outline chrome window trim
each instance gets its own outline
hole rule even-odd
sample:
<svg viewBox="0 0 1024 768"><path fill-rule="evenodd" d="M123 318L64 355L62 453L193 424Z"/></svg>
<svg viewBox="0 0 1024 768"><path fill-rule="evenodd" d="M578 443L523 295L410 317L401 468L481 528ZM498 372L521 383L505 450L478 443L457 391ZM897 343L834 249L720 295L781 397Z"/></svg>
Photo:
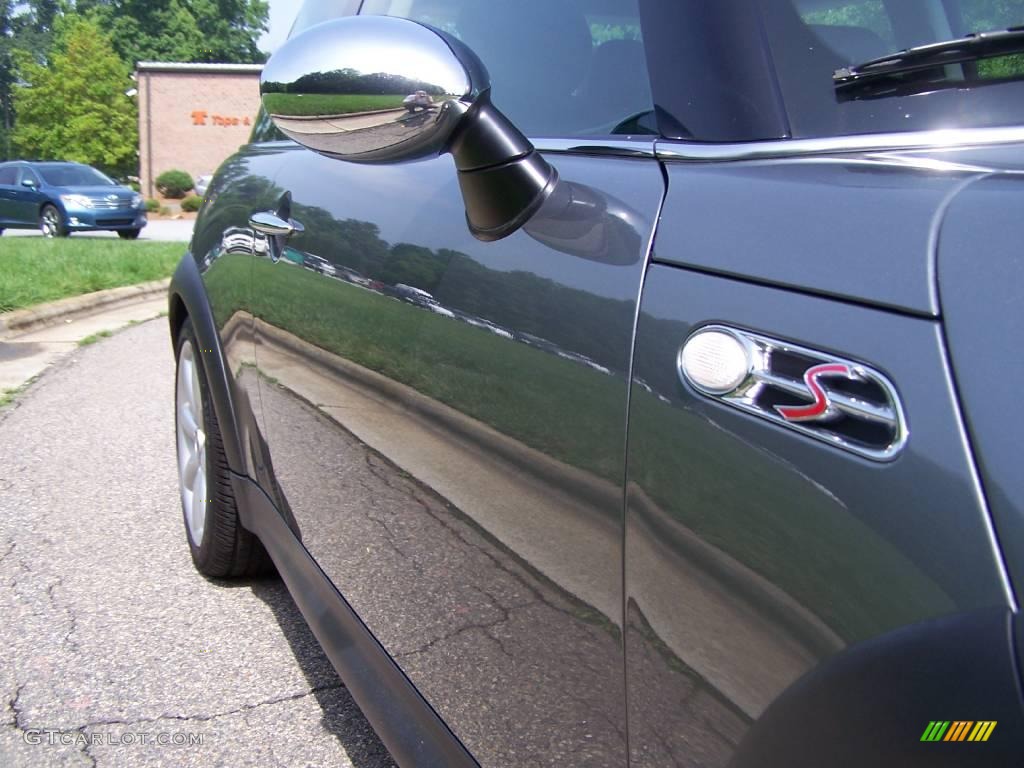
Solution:
<svg viewBox="0 0 1024 768"><path fill-rule="evenodd" d="M528 137L538 151L551 153L622 156L653 158L655 154L657 136L651 136L644 139L619 139L603 137L590 140L584 137L568 138Z"/></svg>
<svg viewBox="0 0 1024 768"><path fill-rule="evenodd" d="M667 162L702 163L747 161L752 160L793 158L822 155L900 150L941 149L1004 144L1024 142L1024 126L942 130L855 135L800 139L781 139L740 143L716 144L672 141L659 138L654 151L658 158Z"/></svg>

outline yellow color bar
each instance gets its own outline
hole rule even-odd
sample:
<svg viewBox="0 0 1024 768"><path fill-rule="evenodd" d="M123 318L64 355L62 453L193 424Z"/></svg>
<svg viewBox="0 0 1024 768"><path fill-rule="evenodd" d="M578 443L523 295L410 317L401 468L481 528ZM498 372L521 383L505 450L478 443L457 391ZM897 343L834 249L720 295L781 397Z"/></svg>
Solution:
<svg viewBox="0 0 1024 768"><path fill-rule="evenodd" d="M972 732L969 739L971 741L987 741L994 729L998 721L979 721Z"/></svg>

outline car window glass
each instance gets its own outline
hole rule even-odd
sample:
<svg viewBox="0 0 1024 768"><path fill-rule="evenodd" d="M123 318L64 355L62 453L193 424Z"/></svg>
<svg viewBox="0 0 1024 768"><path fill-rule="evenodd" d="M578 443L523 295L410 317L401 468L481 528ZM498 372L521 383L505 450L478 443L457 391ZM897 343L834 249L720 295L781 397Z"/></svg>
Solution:
<svg viewBox="0 0 1024 768"><path fill-rule="evenodd" d="M113 181L100 172L90 167L70 165L45 165L39 167L39 173L45 179L47 183L53 186L103 186L116 185Z"/></svg>
<svg viewBox="0 0 1024 768"><path fill-rule="evenodd" d="M17 168L13 166L0 168L0 184L5 185L13 185L16 183L17 173Z"/></svg>
<svg viewBox="0 0 1024 768"><path fill-rule="evenodd" d="M36 186L39 186L39 180L37 175L29 167L21 167L18 183L21 184L26 180L31 180Z"/></svg>
<svg viewBox="0 0 1024 768"><path fill-rule="evenodd" d="M761 0L763 19L793 135L798 137L1007 125L1018 125L1024 117L1024 55L1016 54L921 69L880 78L865 79L855 87L838 88L834 77L837 71L909 48L952 40L971 33L994 31L1024 25L1024 0Z"/></svg>
<svg viewBox="0 0 1024 768"><path fill-rule="evenodd" d="M303 4L297 15L288 36L293 37L308 28L324 21L356 14L359 8L359 0L312 0Z"/></svg>
<svg viewBox="0 0 1024 768"><path fill-rule="evenodd" d="M801 19L827 41L835 40L850 29L863 30L872 33L891 50L895 43L894 34L882 0L867 0L823 7L817 2L805 2L798 3Z"/></svg>
<svg viewBox="0 0 1024 768"><path fill-rule="evenodd" d="M362 14L399 16L430 25L458 37L478 54L490 72L494 103L528 136L593 136L655 133L652 102L637 0L423 0L365 0Z"/></svg>
<svg viewBox="0 0 1024 768"><path fill-rule="evenodd" d="M962 34L1006 28L1024 24L1024 0L961 0L961 25L958 34ZM1024 77L1024 53L982 61L978 63L979 76L992 79L1007 77Z"/></svg>

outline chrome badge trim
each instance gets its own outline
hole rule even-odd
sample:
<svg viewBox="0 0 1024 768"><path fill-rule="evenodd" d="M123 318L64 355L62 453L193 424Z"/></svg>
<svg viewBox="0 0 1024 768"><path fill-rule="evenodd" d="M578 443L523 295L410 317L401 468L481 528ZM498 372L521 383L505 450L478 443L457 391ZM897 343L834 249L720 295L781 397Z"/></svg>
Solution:
<svg viewBox="0 0 1024 768"><path fill-rule="evenodd" d="M710 323L696 329L680 347L677 358L677 372L683 382L704 397L717 401L789 429L875 461L889 461L897 456L909 439L907 420L895 386L885 375L868 366L795 344L748 331ZM745 346L750 363L747 376L735 389L724 393L707 391L689 377L683 365L683 351L692 340L708 332L726 333ZM843 380L880 395L874 398L833 388L838 380ZM851 434L851 426L855 433L860 426L878 434L880 439L862 439ZM800 377L778 370L783 363L786 368L804 366Z"/></svg>

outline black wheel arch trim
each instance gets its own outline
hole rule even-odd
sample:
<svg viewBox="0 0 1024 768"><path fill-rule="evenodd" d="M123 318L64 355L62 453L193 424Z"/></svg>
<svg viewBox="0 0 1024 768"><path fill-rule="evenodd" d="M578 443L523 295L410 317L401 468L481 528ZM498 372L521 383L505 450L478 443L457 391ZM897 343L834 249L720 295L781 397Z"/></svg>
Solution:
<svg viewBox="0 0 1024 768"><path fill-rule="evenodd" d="M252 479L235 474L232 478L236 500L245 508L253 531L259 536L307 623L358 706L399 765L420 768L480 768L475 760L392 659L307 551L261 487Z"/></svg>
<svg viewBox="0 0 1024 768"><path fill-rule="evenodd" d="M172 348L186 316L190 319L196 338L204 352L203 360L209 389L222 437L224 450L230 470L245 474L247 466L236 408L236 398L234 394L230 375L212 311L200 273L191 253L187 253L180 262L171 280L168 298L168 315Z"/></svg>
<svg viewBox="0 0 1024 768"><path fill-rule="evenodd" d="M904 627L846 649L813 669L775 700L747 732L731 764L731 768L816 768L827 765L831 768L1001 768L1017 764L1024 751L1024 707L1017 647L1020 618L1004 606L960 613ZM931 721L997 721L990 738L984 743L923 743L922 738Z"/></svg>

